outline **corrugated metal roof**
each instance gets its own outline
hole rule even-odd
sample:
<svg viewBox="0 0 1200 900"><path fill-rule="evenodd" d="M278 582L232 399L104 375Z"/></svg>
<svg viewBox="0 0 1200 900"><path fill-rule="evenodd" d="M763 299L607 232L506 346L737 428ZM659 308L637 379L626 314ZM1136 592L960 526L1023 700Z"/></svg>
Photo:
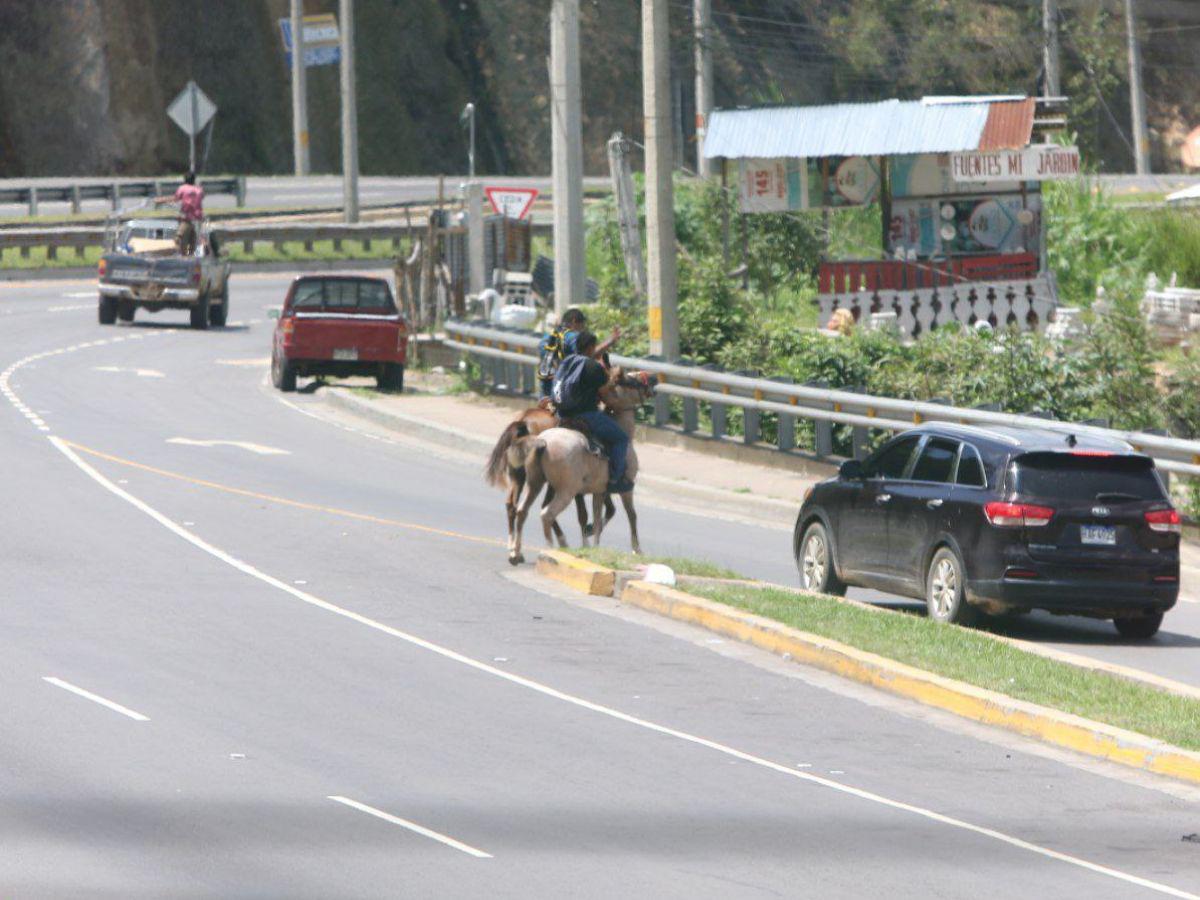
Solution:
<svg viewBox="0 0 1200 900"><path fill-rule="evenodd" d="M979 149L993 106L1021 107L1021 112L1006 110L997 117L997 140L1009 140L1023 127L1024 105L1029 104L1028 124L1032 127L1032 100L992 102L953 98L955 102L889 101L809 107L786 107L712 111L704 144L707 158L759 158L891 155L969 151Z"/></svg>
<svg viewBox="0 0 1200 900"><path fill-rule="evenodd" d="M987 122L980 139L979 149L985 151L1019 149L1028 145L1031 140L1035 108L1035 99L1029 98L1014 102L995 102L990 105Z"/></svg>

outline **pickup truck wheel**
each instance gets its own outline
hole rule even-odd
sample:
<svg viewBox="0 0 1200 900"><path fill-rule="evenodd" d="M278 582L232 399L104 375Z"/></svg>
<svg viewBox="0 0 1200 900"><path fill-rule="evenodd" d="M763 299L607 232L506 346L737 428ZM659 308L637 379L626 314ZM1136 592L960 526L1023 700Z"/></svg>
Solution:
<svg viewBox="0 0 1200 900"><path fill-rule="evenodd" d="M272 381L275 387L284 392L292 392L296 390L297 374L294 366L273 354L271 363Z"/></svg>
<svg viewBox="0 0 1200 900"><path fill-rule="evenodd" d="M117 306L117 318L123 322L133 322L136 308L132 302L127 301L125 302L119 302Z"/></svg>
<svg viewBox="0 0 1200 900"><path fill-rule="evenodd" d="M209 322L210 302L210 298L207 292L200 296L195 306L191 307L190 312L190 322L191 328L199 330L207 329Z"/></svg>
<svg viewBox="0 0 1200 900"><path fill-rule="evenodd" d="M219 296L220 303L214 305L210 305L208 316L210 325L218 327L225 327L227 320L227 315L229 303L228 296L228 282L226 281Z"/></svg>
<svg viewBox="0 0 1200 900"><path fill-rule="evenodd" d="M98 303L98 320L101 325L110 325L115 323L117 312L117 303L114 298L101 296Z"/></svg>
<svg viewBox="0 0 1200 900"><path fill-rule="evenodd" d="M386 364L381 374L377 376L377 385L380 391L402 393L404 385L404 364Z"/></svg>

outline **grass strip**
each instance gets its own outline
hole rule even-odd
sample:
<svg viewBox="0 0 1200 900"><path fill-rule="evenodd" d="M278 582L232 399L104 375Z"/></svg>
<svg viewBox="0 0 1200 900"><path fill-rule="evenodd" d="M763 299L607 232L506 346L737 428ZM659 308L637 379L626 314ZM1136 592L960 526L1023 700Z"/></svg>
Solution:
<svg viewBox="0 0 1200 900"><path fill-rule="evenodd" d="M688 592L917 668L995 692L1149 736L1189 750L1200 750L1200 702L1102 672L1092 671L1030 653L973 630L940 624L914 614L874 612L824 596L799 594L773 588L732 585L689 586Z"/></svg>
<svg viewBox="0 0 1200 900"><path fill-rule="evenodd" d="M659 563L670 567L676 574L712 578L741 579L745 577L731 570L708 562L676 557L635 555L630 552L608 547L567 548L568 553L605 567L625 571L633 571L639 567L654 563Z"/></svg>

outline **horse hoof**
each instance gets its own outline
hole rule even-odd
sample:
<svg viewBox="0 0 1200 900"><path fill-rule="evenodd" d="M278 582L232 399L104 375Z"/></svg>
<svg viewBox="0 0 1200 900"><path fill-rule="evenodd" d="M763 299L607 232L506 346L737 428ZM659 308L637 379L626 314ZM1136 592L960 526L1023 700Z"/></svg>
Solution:
<svg viewBox="0 0 1200 900"><path fill-rule="evenodd" d="M511 554L508 558L510 565L516 566L525 562L525 557L521 554Z"/></svg>

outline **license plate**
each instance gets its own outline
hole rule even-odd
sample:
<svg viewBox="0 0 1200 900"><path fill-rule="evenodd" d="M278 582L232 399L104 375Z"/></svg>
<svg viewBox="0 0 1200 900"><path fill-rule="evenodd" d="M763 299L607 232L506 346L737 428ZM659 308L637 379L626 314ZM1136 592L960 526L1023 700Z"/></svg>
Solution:
<svg viewBox="0 0 1200 900"><path fill-rule="evenodd" d="M1081 543L1091 545L1116 545L1116 530L1115 526L1091 525L1082 525L1081 530Z"/></svg>
<svg viewBox="0 0 1200 900"><path fill-rule="evenodd" d="M345 349L333 349L333 359L340 361L356 361L358 358L358 350L350 347Z"/></svg>

